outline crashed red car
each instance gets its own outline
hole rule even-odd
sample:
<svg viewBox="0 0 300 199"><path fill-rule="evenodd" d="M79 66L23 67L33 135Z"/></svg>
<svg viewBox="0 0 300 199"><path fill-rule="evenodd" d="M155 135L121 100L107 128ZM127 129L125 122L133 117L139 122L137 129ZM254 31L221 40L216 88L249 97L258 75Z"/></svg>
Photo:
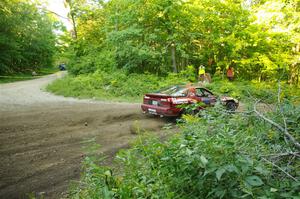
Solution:
<svg viewBox="0 0 300 199"><path fill-rule="evenodd" d="M164 116L180 116L185 110L179 106L181 105L188 104L194 104L200 102L206 105L198 107L198 111L208 106L214 106L217 101L217 96L207 89L202 87L196 86L188 86L190 87L182 86L173 86L166 89L164 89L155 93L149 93L144 95L143 102L141 106L143 112L150 114ZM239 104L238 100L231 97L220 97L219 100L228 110L235 111Z"/></svg>

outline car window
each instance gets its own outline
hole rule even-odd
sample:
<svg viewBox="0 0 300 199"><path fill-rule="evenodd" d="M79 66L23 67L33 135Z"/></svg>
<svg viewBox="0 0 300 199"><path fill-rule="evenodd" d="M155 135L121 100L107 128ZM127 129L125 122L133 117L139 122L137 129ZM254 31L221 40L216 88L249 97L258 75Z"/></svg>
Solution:
<svg viewBox="0 0 300 199"><path fill-rule="evenodd" d="M200 97L203 97L204 95L201 88L197 88L196 91L196 95Z"/></svg>
<svg viewBox="0 0 300 199"><path fill-rule="evenodd" d="M160 90L158 93L160 93L170 95L175 97L176 96L186 96L187 94L187 89L185 87L177 86L173 86L165 89Z"/></svg>
<svg viewBox="0 0 300 199"><path fill-rule="evenodd" d="M202 91L205 96L210 97L212 96L212 93L204 89Z"/></svg>
<svg viewBox="0 0 300 199"><path fill-rule="evenodd" d="M212 96L212 93L203 88L197 88L196 91L196 95L200 97L208 97Z"/></svg>

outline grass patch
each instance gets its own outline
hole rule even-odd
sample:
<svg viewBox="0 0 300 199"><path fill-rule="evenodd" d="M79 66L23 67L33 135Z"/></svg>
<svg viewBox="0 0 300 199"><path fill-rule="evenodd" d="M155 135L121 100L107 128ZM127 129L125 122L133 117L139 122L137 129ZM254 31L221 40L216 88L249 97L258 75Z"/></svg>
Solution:
<svg viewBox="0 0 300 199"><path fill-rule="evenodd" d="M122 72L108 73L99 71L92 74L75 76L69 75L62 79L58 79L53 83L47 86L47 90L52 92L58 95L62 95L67 97L88 98L93 98L97 99L104 100L127 102L140 102L144 94L150 92L156 91L161 88L167 86L186 82L186 80L176 75L171 74L167 77L163 78L148 74L133 74L127 75Z"/></svg>
<svg viewBox="0 0 300 199"><path fill-rule="evenodd" d="M0 84L3 83L9 83L18 81L22 81L27 80L35 79L38 77L34 77L30 74L26 74L22 73L21 74L17 74L6 76L0 76Z"/></svg>
<svg viewBox="0 0 300 199"><path fill-rule="evenodd" d="M38 71L37 72L38 75L42 76L43 75L47 75L55 73L59 71L58 67L45 67L47 68L42 68Z"/></svg>
<svg viewBox="0 0 300 199"><path fill-rule="evenodd" d="M18 81L22 81L34 79L39 78L39 77L47 75L52 74L58 71L58 69L54 68L43 68L38 71L37 72L37 76L32 76L32 74L31 72L23 73L19 73L7 75L0 76L0 84L3 83L9 83Z"/></svg>

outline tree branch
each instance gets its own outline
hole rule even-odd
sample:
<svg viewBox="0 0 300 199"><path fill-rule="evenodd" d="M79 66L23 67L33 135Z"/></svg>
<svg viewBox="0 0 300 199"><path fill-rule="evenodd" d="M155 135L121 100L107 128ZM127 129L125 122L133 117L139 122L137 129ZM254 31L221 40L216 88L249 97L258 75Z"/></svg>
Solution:
<svg viewBox="0 0 300 199"><path fill-rule="evenodd" d="M296 140L288 131L286 128L284 128L275 122L270 119L266 117L261 113L259 111L258 112L256 107L259 101L256 101L254 105L254 112L261 118L277 128L279 130L284 133L285 136L293 143L296 148L300 150L300 145Z"/></svg>
<svg viewBox="0 0 300 199"><path fill-rule="evenodd" d="M287 156L291 155L295 156L300 157L300 152L287 152L285 153L279 153L273 154L259 155L262 157L274 157Z"/></svg>
<svg viewBox="0 0 300 199"><path fill-rule="evenodd" d="M59 14L53 11L46 9L45 8L46 11L55 15L61 18L65 19L69 21L70 19Z"/></svg>
<svg viewBox="0 0 300 199"><path fill-rule="evenodd" d="M280 79L278 82L278 91L277 95L278 107L284 123L284 128L286 132L287 130L287 126L286 119L283 112L283 108L281 107L281 103L280 98L281 90ZM288 143L288 140L286 139L286 135L284 138L286 143Z"/></svg>
<svg viewBox="0 0 300 199"><path fill-rule="evenodd" d="M261 159L271 164L275 167L277 168L284 173L289 177L295 181L298 182L298 180L287 172L277 165L270 161L264 158Z"/></svg>

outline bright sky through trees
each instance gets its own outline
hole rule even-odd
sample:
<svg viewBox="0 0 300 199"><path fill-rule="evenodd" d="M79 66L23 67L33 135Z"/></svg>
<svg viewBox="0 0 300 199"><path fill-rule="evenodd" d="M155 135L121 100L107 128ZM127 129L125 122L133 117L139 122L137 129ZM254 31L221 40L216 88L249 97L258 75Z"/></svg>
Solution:
<svg viewBox="0 0 300 199"><path fill-rule="evenodd" d="M67 19L65 18L68 18L68 14L69 10L64 4L64 0L45 0L47 5L46 5L48 10L53 12L59 15L57 15L57 16L62 23L66 26L68 30L72 29L72 25L70 21Z"/></svg>

